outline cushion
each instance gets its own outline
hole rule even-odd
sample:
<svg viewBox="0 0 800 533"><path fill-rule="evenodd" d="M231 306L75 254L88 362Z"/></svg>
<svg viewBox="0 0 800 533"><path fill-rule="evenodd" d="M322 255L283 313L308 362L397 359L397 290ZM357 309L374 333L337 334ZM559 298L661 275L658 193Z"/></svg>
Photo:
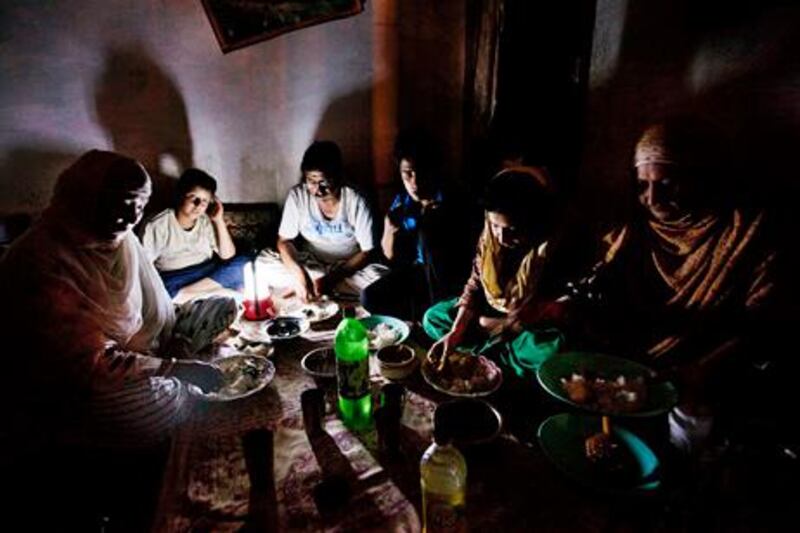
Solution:
<svg viewBox="0 0 800 533"><path fill-rule="evenodd" d="M277 232L280 221L280 208L278 204L273 202L241 203L225 202L224 207L224 217L229 230L237 248L237 253L255 253L266 247L274 248L277 238Z"/></svg>

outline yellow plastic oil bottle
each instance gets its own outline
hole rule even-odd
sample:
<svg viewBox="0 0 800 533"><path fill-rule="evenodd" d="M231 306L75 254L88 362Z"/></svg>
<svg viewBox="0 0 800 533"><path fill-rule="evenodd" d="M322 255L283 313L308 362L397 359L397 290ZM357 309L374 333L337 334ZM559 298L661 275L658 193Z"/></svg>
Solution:
<svg viewBox="0 0 800 533"><path fill-rule="evenodd" d="M467 472L466 461L457 448L453 446L449 431L445 426L434 427L434 443L424 452L420 466L424 533L453 532L467 532L465 511L466 497L466 482Z"/></svg>

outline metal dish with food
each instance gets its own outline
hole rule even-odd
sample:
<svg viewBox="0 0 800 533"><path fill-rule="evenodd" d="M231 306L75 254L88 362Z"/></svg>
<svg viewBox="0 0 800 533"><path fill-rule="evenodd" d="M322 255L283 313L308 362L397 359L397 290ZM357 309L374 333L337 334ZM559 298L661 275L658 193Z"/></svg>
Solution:
<svg viewBox="0 0 800 533"><path fill-rule="evenodd" d="M280 316L264 323L265 331L271 340L276 341L293 339L305 333L310 327L309 321L303 318L288 316Z"/></svg>
<svg viewBox="0 0 800 533"><path fill-rule="evenodd" d="M461 352L454 352L446 356L446 361L425 359L421 368L423 377L434 389L449 395L459 397L477 397L486 396L496 391L502 385L502 371L496 364L484 356Z"/></svg>
<svg viewBox="0 0 800 533"><path fill-rule="evenodd" d="M617 425L612 431L610 438L613 443L614 451L599 461L587 456L586 443L587 438L597 434L601 429L601 418L596 416L566 413L562 413L550 417L543 421L538 430L538 440L544 454L557 468L583 485L602 492L622 494L648 492L658 489L661 484L661 469L659 459L644 441L633 433Z"/></svg>
<svg viewBox="0 0 800 533"><path fill-rule="evenodd" d="M393 317L381 315L373 315L359 319L367 330L370 350L377 350L385 346L403 343L408 337L410 333L410 329L408 325L400 319Z"/></svg>
<svg viewBox="0 0 800 533"><path fill-rule="evenodd" d="M537 378L544 390L557 399L588 412L629 417L646 417L659 415L672 409L678 401L677 389L671 382L658 378L653 370L637 362L604 354L583 352L568 352L555 355L544 361L537 371Z"/></svg>
<svg viewBox="0 0 800 533"><path fill-rule="evenodd" d="M501 433L503 420L501 415L494 407L484 400L473 398L461 398L440 403L434 411L434 427L446 427L446 432L456 446L469 446L488 443L494 440Z"/></svg>
<svg viewBox="0 0 800 533"><path fill-rule="evenodd" d="M205 393L199 387L189 384L190 393L207 401L218 402L236 400L250 396L261 390L271 382L275 374L275 368L271 361L261 356L240 354L228 356L213 362L223 373L223 384L217 391Z"/></svg>
<svg viewBox="0 0 800 533"><path fill-rule="evenodd" d="M336 377L336 359L333 347L321 347L310 351L301 359L301 366L305 372L316 378L332 379Z"/></svg>
<svg viewBox="0 0 800 533"><path fill-rule="evenodd" d="M418 363L418 360L414 349L404 344L394 344L380 348L376 353L376 357L380 373L386 378L392 380L400 380L409 376L415 369Z"/></svg>

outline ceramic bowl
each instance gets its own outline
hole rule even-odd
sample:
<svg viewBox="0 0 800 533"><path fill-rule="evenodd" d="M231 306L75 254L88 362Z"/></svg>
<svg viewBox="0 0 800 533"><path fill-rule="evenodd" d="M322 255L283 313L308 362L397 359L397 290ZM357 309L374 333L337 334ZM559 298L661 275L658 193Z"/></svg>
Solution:
<svg viewBox="0 0 800 533"><path fill-rule="evenodd" d="M488 443L494 440L500 434L502 427L502 416L494 407L484 400L476 398L460 398L439 404L436 408L434 414L434 426L445 426L455 445L460 446L469 446Z"/></svg>
<svg viewBox="0 0 800 533"><path fill-rule="evenodd" d="M336 378L336 359L333 347L321 347L308 352L301 361L301 365L304 371L315 378L330 379Z"/></svg>
<svg viewBox="0 0 800 533"><path fill-rule="evenodd" d="M377 351L376 356L380 373L386 378L392 380L400 380L406 378L414 371L418 363L415 351L409 346L402 344L396 344L383 347Z"/></svg>
<svg viewBox="0 0 800 533"><path fill-rule="evenodd" d="M306 319L297 317L285 316L279 316L266 322L264 326L267 336L273 341L289 340L299 336L309 330L310 324Z"/></svg>

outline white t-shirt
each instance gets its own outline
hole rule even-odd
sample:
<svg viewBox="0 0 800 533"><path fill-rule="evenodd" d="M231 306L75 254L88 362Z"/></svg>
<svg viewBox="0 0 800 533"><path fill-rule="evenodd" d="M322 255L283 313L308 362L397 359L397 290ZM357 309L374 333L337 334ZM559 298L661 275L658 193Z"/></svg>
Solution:
<svg viewBox="0 0 800 533"><path fill-rule="evenodd" d="M374 247L372 231L372 217L365 199L352 188L345 186L340 190L339 210L332 220L325 219L316 200L301 183L290 190L284 206L279 232L280 237L287 240L295 239L300 234L308 244L308 250L324 263L333 263L348 259L360 251L370 251Z"/></svg>
<svg viewBox="0 0 800 533"><path fill-rule="evenodd" d="M205 214L200 216L193 227L189 230L182 228L178 222L174 210L170 208L163 211L146 224L142 239L143 245L148 256L159 271L172 271L199 264L212 258L218 250L215 231L209 217Z"/></svg>

